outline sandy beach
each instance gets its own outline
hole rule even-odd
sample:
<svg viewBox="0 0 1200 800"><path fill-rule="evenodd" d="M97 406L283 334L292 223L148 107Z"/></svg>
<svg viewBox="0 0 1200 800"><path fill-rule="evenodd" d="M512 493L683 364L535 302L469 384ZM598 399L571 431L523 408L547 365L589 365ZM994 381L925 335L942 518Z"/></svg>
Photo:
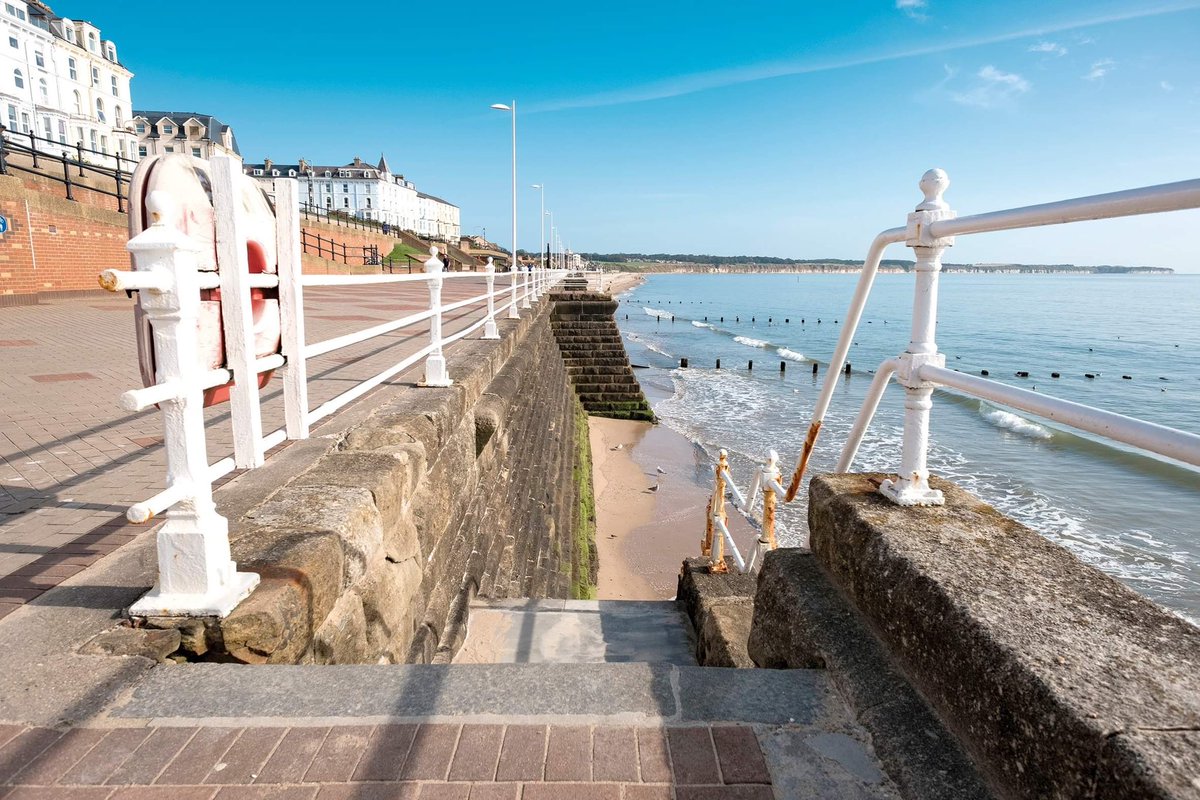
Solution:
<svg viewBox="0 0 1200 800"><path fill-rule="evenodd" d="M643 275L639 273L627 272L617 272L613 273L605 273L604 278L604 284L605 290L615 297L633 288L643 282L645 279Z"/></svg>
<svg viewBox="0 0 1200 800"><path fill-rule="evenodd" d="M589 423L597 513L597 543L599 562L597 596L601 599L664 599L674 597L680 565L685 557L699 555L708 495L695 478L704 465L697 462L695 449L686 438L662 425L591 417Z"/></svg>

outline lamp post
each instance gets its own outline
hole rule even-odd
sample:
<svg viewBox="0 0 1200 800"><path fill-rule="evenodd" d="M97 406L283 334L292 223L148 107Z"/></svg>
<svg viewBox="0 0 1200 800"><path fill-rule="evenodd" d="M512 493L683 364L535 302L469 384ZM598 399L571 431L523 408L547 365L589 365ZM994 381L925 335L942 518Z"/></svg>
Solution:
<svg viewBox="0 0 1200 800"><path fill-rule="evenodd" d="M541 226L541 231L539 241L539 267L538 280L544 282L546 265L545 246L545 216L546 214L544 204L544 184L533 184L532 188L538 189L540 193L541 205L541 212L540 216Z"/></svg>
<svg viewBox="0 0 1200 800"><path fill-rule="evenodd" d="M520 319L517 307L517 274L518 268L517 257L517 158L516 117L516 103L514 99L510 105L498 103L490 105L492 109L504 111L511 114L512 124L512 222L511 301L508 314L508 319ZM528 307L528 299L525 306Z"/></svg>

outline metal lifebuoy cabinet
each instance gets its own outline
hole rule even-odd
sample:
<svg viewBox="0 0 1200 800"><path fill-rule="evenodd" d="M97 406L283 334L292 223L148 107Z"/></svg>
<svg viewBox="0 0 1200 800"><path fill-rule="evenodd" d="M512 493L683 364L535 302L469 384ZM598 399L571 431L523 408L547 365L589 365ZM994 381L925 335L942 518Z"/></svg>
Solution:
<svg viewBox="0 0 1200 800"><path fill-rule="evenodd" d="M226 267L218 263L215 219L208 162L185 154L168 154L149 157L140 162L131 181L129 218L131 239L150 225L145 199L154 191L167 191L176 202L177 216L174 223L178 230L192 239L201 248L197 270L219 272ZM247 221L247 257L250 273L277 273L274 208L264 191L248 176L240 176L240 209ZM226 362L221 309L221 289L202 289L198 324L200 361L205 369L222 368ZM251 301L255 354L259 358L280 353L281 331L278 289L251 288ZM142 310L139 296L135 319L140 372L145 386L157 383L152 331L148 319ZM205 390L204 405L210 406L228 401L232 383ZM273 373L269 371L258 374L259 388L265 386Z"/></svg>

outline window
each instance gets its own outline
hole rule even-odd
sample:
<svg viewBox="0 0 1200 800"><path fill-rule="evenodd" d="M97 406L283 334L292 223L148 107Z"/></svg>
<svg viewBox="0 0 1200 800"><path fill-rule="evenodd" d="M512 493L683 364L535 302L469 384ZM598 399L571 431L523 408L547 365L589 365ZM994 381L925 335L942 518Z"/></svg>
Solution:
<svg viewBox="0 0 1200 800"><path fill-rule="evenodd" d="M345 208L349 208L350 204L350 199L346 196L343 201L343 204Z"/></svg>
<svg viewBox="0 0 1200 800"><path fill-rule="evenodd" d="M100 83L99 70L97 67L92 67L91 71L92 79L92 85L98 87Z"/></svg>
<svg viewBox="0 0 1200 800"><path fill-rule="evenodd" d="M139 121L136 125L136 132L140 135L144 135L146 132L146 123Z"/></svg>
<svg viewBox="0 0 1200 800"><path fill-rule="evenodd" d="M66 125L64 121L60 120L58 122L58 139L61 144L67 144L66 131Z"/></svg>
<svg viewBox="0 0 1200 800"><path fill-rule="evenodd" d="M327 170L324 173L324 177L329 178L327 177L331 177L331 171Z"/></svg>
<svg viewBox="0 0 1200 800"><path fill-rule="evenodd" d="M41 78L39 81L39 90L43 106L49 104L49 95L47 82L45 78Z"/></svg>
<svg viewBox="0 0 1200 800"><path fill-rule="evenodd" d="M114 108L114 123L116 127L121 127L123 123L123 114L120 106L116 105Z"/></svg>
<svg viewBox="0 0 1200 800"><path fill-rule="evenodd" d="M255 168L252 173L256 176L263 176L264 172L263 169L259 168Z"/></svg>
<svg viewBox="0 0 1200 800"><path fill-rule="evenodd" d="M97 133L94 129L89 131L90 139L90 145L92 150L94 151L98 150L98 144Z"/></svg>
<svg viewBox="0 0 1200 800"><path fill-rule="evenodd" d="M332 197L328 196L326 196L325 201L326 207L328 208L332 208Z"/></svg>
<svg viewBox="0 0 1200 800"><path fill-rule="evenodd" d="M15 105L10 104L8 107L8 127L13 130L17 130L18 124L17 109Z"/></svg>
<svg viewBox="0 0 1200 800"><path fill-rule="evenodd" d="M173 153L176 151L175 150L174 146L167 146L163 149L168 153Z"/></svg>
<svg viewBox="0 0 1200 800"><path fill-rule="evenodd" d="M25 20L27 18L24 10L10 3L5 3L5 9L7 13L21 20Z"/></svg>
<svg viewBox="0 0 1200 800"><path fill-rule="evenodd" d="M342 190L345 194L349 192L349 188L348 184L343 183L345 184L342 184Z"/></svg>
<svg viewBox="0 0 1200 800"><path fill-rule="evenodd" d="M167 123L163 125L163 135L174 135L174 127L171 123Z"/></svg>
<svg viewBox="0 0 1200 800"><path fill-rule="evenodd" d="M36 66L41 68L45 68L45 63L44 54L39 51L35 51L35 62Z"/></svg>
<svg viewBox="0 0 1200 800"><path fill-rule="evenodd" d="M105 111L102 99L97 98L96 103L96 114L99 121L103 123L106 122L106 118Z"/></svg>
<svg viewBox="0 0 1200 800"><path fill-rule="evenodd" d="M88 32L88 49L93 53L97 52L97 37L95 32Z"/></svg>
<svg viewBox="0 0 1200 800"><path fill-rule="evenodd" d="M197 147L191 148L191 153L193 157L200 158L202 157L201 152L201 148Z"/></svg>
<svg viewBox="0 0 1200 800"><path fill-rule="evenodd" d="M108 143L107 136L102 135L100 138L101 146L101 152L108 154Z"/></svg>
<svg viewBox="0 0 1200 800"><path fill-rule="evenodd" d="M12 48L19 49L19 43L16 37L9 36L9 43Z"/></svg>
<svg viewBox="0 0 1200 800"><path fill-rule="evenodd" d="M74 90L73 94L75 113L79 115L83 115L82 105L81 94L78 90Z"/></svg>
<svg viewBox="0 0 1200 800"><path fill-rule="evenodd" d="M14 69L14 81L16 88L20 89L25 87L23 75L20 69Z"/></svg>
<svg viewBox="0 0 1200 800"><path fill-rule="evenodd" d="M76 141L81 147L84 139L84 129L81 127L77 127L76 130L77 133L76 137Z"/></svg>
<svg viewBox="0 0 1200 800"><path fill-rule="evenodd" d="M43 121L45 136L48 139L52 139L53 135L53 126L51 118L48 116L44 116Z"/></svg>
<svg viewBox="0 0 1200 800"><path fill-rule="evenodd" d="M119 96L118 81L117 77L115 75L110 77L111 83L111 91L113 96Z"/></svg>
<svg viewBox="0 0 1200 800"><path fill-rule="evenodd" d="M140 158L145 158L147 155L147 147L144 145L139 145L138 150L138 154Z"/></svg>
<svg viewBox="0 0 1200 800"><path fill-rule="evenodd" d="M116 62L115 50L111 44L106 47L106 56L108 60Z"/></svg>
<svg viewBox="0 0 1200 800"><path fill-rule="evenodd" d="M277 169L272 169L271 173L273 177L277 177L280 176L280 171Z"/></svg>
<svg viewBox="0 0 1200 800"><path fill-rule="evenodd" d="M366 199L366 206L369 210L372 206L372 201L370 197L369 197L367 198Z"/></svg>
<svg viewBox="0 0 1200 800"><path fill-rule="evenodd" d="M75 59L72 57L68 58L68 62L69 76L71 80L78 80L77 68L77 64Z"/></svg>
<svg viewBox="0 0 1200 800"><path fill-rule="evenodd" d="M293 178L297 176L296 170L292 169L288 170L289 177L293 177ZM310 187L310 193L311 191L311 185Z"/></svg>

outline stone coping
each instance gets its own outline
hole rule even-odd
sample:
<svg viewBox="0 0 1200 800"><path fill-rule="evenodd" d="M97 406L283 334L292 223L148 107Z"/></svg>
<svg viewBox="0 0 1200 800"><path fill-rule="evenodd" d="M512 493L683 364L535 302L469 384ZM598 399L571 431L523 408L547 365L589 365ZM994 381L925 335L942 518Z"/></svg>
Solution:
<svg viewBox="0 0 1200 800"><path fill-rule="evenodd" d="M1197 797L1200 790L1200 631L951 483L932 480L947 498L943 508L900 508L877 494L880 475L823 475L811 480L809 514L811 547L821 565L866 618L908 676L1004 794L1028 798Z"/></svg>

